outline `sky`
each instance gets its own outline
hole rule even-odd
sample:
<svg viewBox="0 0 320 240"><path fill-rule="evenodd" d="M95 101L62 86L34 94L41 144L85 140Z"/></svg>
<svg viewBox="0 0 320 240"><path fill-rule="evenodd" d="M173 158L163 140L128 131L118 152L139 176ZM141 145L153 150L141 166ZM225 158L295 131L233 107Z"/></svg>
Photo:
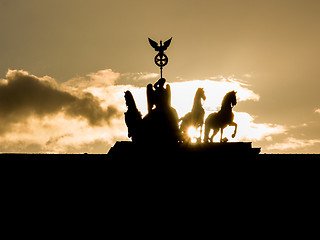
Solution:
<svg viewBox="0 0 320 240"><path fill-rule="evenodd" d="M238 104L234 107L235 120L238 124L238 133L235 139L231 139L232 127L226 128L224 135L233 141L252 141L254 147L261 147L261 153L320 153L320 98L318 93L320 85L320 2L309 0L250 0L182 0L159 1L143 0L119 0L115 1L101 0L0 0L0 152L106 153L117 140L128 140L124 117L125 107L124 91L131 90L141 113L146 114L145 86L158 80L159 70L152 60L156 53L148 43L148 37L158 42L173 37L171 44L166 53L170 60L163 73L172 89L172 105L181 117L191 109L194 95L198 87L204 87L207 98L203 105L207 115L218 110L224 95L231 90L237 90Z"/></svg>

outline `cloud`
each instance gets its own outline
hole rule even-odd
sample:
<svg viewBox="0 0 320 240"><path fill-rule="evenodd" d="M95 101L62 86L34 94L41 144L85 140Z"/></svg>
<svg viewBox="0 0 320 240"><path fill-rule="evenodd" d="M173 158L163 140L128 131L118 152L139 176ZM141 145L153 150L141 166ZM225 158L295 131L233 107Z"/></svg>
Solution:
<svg viewBox="0 0 320 240"><path fill-rule="evenodd" d="M126 139L127 132L123 117L113 119L109 124L98 126L89 125L87 121L84 121L78 118L67 117L63 112L53 115L48 115L41 118L32 116L26 120L12 124L15 125L4 135L0 135L0 152L34 152L57 153L81 153L85 152L94 153L106 153L115 141Z"/></svg>
<svg viewBox="0 0 320 240"><path fill-rule="evenodd" d="M128 140L126 127L123 114L126 110L124 98L124 91L128 90L132 91L138 108L143 115L147 113L146 90L146 83L155 82L159 74L147 73L131 73L123 74L126 78L125 82L122 74L114 72L110 69L106 69L73 78L59 85L53 78L48 76L38 77L21 70L9 70L5 79L0 79L0 152L33 152L78 153L84 152L95 153L106 153L111 146L117 141ZM224 95L231 90L237 91L238 102L247 101L259 101L259 95L251 90L245 81L231 77L218 76L213 78L202 80L182 81L170 83L172 94L172 105L181 117L191 110L196 89L203 86L207 99L204 103L207 117L210 113L219 110ZM285 126L267 123L256 123L255 118L248 113L234 111L235 120L238 124L238 132L236 138L230 139L234 127L227 127L223 134L232 141L267 141L269 145L272 137L288 131Z"/></svg>
<svg viewBox="0 0 320 240"><path fill-rule="evenodd" d="M91 87L105 88L114 85L116 80L120 77L120 73L113 72L111 69L106 69L104 70L98 70L100 71L90 73L85 76L81 76L73 78L61 84L62 87L69 90L77 91L81 91L89 89Z"/></svg>
<svg viewBox="0 0 320 240"><path fill-rule="evenodd" d="M132 85L136 87L144 87L149 83L153 83L157 81L160 77L161 76L157 73L145 72L139 72L137 73L126 73L120 74L119 79L117 79L116 84L119 85Z"/></svg>
<svg viewBox="0 0 320 240"><path fill-rule="evenodd" d="M181 106L181 110L179 114L183 115L191 110L194 98L196 92L199 87L204 88L205 94L207 98L203 105L207 113L212 113L210 112L217 111L221 106L222 100L226 93L233 90L237 91L237 97L238 101L258 101L260 96L248 88L246 84L234 78L230 77L227 79L220 76L209 79L178 82L170 83L171 88L172 92L172 106Z"/></svg>
<svg viewBox="0 0 320 240"><path fill-rule="evenodd" d="M238 131L236 137L231 141L255 141L264 140L269 141L273 138L270 136L286 133L288 129L285 126L277 124L265 123L257 123L255 122L255 118L248 113L244 112L234 112L235 117L234 120L238 125ZM233 128L229 127L227 128L225 132L230 135L232 134Z"/></svg>
<svg viewBox="0 0 320 240"><path fill-rule="evenodd" d="M117 117L119 117L120 113L116 107L114 106L109 106L107 109L103 109L100 105L100 103L99 99L90 93L89 94L88 92L83 94L80 98L78 98L70 104L68 104L65 108L65 112L69 115L73 117L77 117L79 116L83 117L88 120L89 124L94 126L95 125L101 125L106 123L108 124L112 118Z"/></svg>
<svg viewBox="0 0 320 240"><path fill-rule="evenodd" d="M299 139L291 137L289 137L283 143L279 143L273 144L267 147L267 150L280 150L297 149L309 147L320 143L320 139Z"/></svg>
<svg viewBox="0 0 320 240"><path fill-rule="evenodd" d="M247 84L242 80L230 77L226 78L219 76L217 77L213 77L209 79L199 80L192 80L186 81L180 80L177 82L173 82L169 83L171 90L171 102L173 107L176 108L179 117L181 117L191 110L196 92L198 88L204 88L205 94L207 98L203 106L206 111L206 116L214 111L216 111L220 108L222 99L226 93L233 90L237 91L237 97L238 101L259 101L260 96L249 89ZM135 99L137 106L139 110L144 116L147 112L146 90L145 85L142 87L126 86L132 93Z"/></svg>
<svg viewBox="0 0 320 240"><path fill-rule="evenodd" d="M315 113L320 114L320 108L318 108L314 110Z"/></svg>
<svg viewBox="0 0 320 240"><path fill-rule="evenodd" d="M117 117L119 114L115 106L109 106L105 109L101 107L99 99L89 92L84 92L76 94L67 91L57 84L55 80L49 76L41 77L34 76L23 70L8 70L6 77L6 79L2 79L0 83L0 123L1 121L0 133L8 131L13 124L23 122L27 119L32 116L43 118L44 116L56 114L62 112L70 117L82 118L88 121L89 125L101 125L109 122L113 117Z"/></svg>
<svg viewBox="0 0 320 240"><path fill-rule="evenodd" d="M181 117L191 110L195 94L198 88L200 87L204 88L207 99L204 102L205 114L205 118L211 113L220 110L221 102L226 93L233 90L237 91L238 102L247 101L259 101L260 96L248 88L250 86L241 79L237 79L233 77L216 76L209 79L201 80L180 81L178 82L169 83L171 88L172 96L172 105L177 111L179 117ZM234 111L235 117L235 121L238 125L238 133L234 139L231 138L234 128L232 127L227 127L224 131L224 136L228 137L230 141L254 141L263 140L270 141L273 135L281 134L286 132L287 128L283 125L267 123L256 123L255 118L248 113ZM147 113L146 90L145 88L131 88L137 106L143 115ZM220 136L218 133L214 140L215 141L219 141Z"/></svg>
<svg viewBox="0 0 320 240"><path fill-rule="evenodd" d="M106 153L115 141L126 139L127 132L123 117L125 107L123 93L128 87L114 85L119 75L108 69L74 78L60 85L50 76L38 77L22 70L9 70L5 79L0 79L0 152L20 152L75 153L83 152L100 153Z"/></svg>

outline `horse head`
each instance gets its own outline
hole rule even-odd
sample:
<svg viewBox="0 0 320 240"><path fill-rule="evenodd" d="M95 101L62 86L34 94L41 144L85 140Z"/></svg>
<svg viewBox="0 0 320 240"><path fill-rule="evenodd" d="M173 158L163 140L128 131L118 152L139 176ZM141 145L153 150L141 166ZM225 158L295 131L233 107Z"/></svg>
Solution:
<svg viewBox="0 0 320 240"><path fill-rule="evenodd" d="M232 91L230 96L231 100L230 98L231 102L231 106L233 107L237 104L236 93L238 92Z"/></svg>
<svg viewBox="0 0 320 240"><path fill-rule="evenodd" d="M196 95L200 98L199 99L207 100L206 99L205 93L203 88L198 88Z"/></svg>
<svg viewBox="0 0 320 240"><path fill-rule="evenodd" d="M128 90L124 92L125 95L124 96L126 104L129 110L130 109L136 109L136 106L132 93Z"/></svg>
<svg viewBox="0 0 320 240"><path fill-rule="evenodd" d="M223 99L222 104L222 108L228 107L227 109L231 106L232 109L237 103L236 94L238 92L232 91L230 92L228 92Z"/></svg>

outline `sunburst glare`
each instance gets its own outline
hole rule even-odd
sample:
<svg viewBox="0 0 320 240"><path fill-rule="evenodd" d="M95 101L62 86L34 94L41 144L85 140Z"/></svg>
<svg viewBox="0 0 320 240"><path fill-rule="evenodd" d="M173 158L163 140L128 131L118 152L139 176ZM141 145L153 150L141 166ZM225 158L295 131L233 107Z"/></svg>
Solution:
<svg viewBox="0 0 320 240"><path fill-rule="evenodd" d="M191 142L194 143L197 141L197 137L199 137L199 135L195 127L191 126L190 128L189 126L188 133L187 131L189 137L191 138Z"/></svg>

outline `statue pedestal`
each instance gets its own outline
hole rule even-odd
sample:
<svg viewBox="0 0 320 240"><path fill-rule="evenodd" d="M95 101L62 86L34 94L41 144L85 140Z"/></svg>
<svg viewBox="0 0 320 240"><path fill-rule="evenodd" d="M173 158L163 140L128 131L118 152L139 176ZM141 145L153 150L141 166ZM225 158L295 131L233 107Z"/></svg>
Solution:
<svg viewBox="0 0 320 240"><path fill-rule="evenodd" d="M109 150L108 155L109 159L138 160L140 159L147 160L159 159L164 160L205 160L228 159L232 160L253 159L260 153L260 148L252 148L252 142L240 142L220 143L182 144L176 144L172 145L166 144L154 144L151 142L147 144L137 144L130 141L119 141Z"/></svg>

